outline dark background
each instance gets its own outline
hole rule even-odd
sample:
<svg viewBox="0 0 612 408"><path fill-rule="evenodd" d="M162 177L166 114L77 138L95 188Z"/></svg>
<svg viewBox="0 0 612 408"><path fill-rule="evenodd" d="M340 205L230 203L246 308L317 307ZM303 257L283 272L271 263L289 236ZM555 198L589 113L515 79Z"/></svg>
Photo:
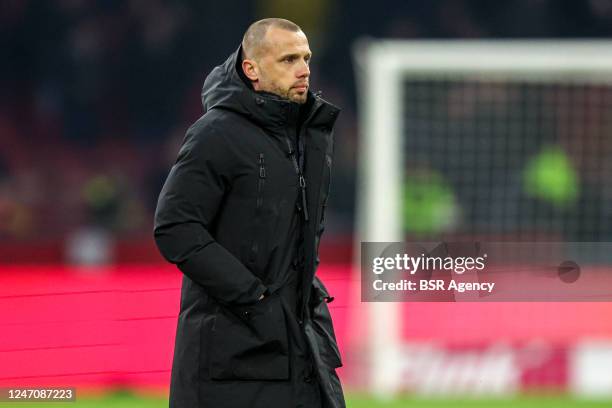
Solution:
<svg viewBox="0 0 612 408"><path fill-rule="evenodd" d="M352 44L361 37L390 38L600 38L612 36L612 0L575 1L525 0L495 2L458 0L434 1L375 1L327 1L323 0L303 1L169 1L153 0L113 1L39 1L11 0L0 3L0 158L0 235L5 261L18 259L13 244L40 249L23 256L31 261L51 257L44 249L48 242L58 245L81 229L93 227L104 232L108 237L146 246L151 244L153 214L157 196L188 126L201 115L200 89L207 74L237 47L248 25L261 17L285 17L299 24L308 36L314 54L311 83L314 90L323 90L323 96L343 109L336 131L336 156L326 238L327 243L350 239L353 227L357 124Z"/></svg>

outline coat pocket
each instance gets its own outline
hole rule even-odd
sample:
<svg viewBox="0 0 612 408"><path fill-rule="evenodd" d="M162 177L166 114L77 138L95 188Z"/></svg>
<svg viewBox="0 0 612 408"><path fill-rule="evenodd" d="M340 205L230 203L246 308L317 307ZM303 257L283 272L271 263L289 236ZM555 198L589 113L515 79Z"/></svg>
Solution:
<svg viewBox="0 0 612 408"><path fill-rule="evenodd" d="M335 335L330 311L328 305L334 298L330 296L327 290L319 279L315 277L312 289L311 300L311 317L317 336L317 341L321 360L328 368L333 369L340 367L343 365Z"/></svg>
<svg viewBox="0 0 612 408"><path fill-rule="evenodd" d="M243 306L220 306L217 311L214 325L212 329L209 362L209 373L211 379L224 380L285 380L289 378L288 342L285 315L281 302L276 294L272 293L256 303Z"/></svg>

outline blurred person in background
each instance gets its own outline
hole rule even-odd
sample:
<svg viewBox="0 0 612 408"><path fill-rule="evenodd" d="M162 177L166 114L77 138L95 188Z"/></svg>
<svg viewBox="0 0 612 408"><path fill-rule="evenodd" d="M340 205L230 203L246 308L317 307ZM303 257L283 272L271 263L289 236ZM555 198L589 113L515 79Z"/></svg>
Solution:
<svg viewBox="0 0 612 408"><path fill-rule="evenodd" d="M340 110L309 89L311 51L306 36L299 26L287 20L274 18L256 21L248 29L239 48L206 78L202 93L205 114L188 129L177 159L170 171L158 200L155 217L154 234L159 251L184 274L170 389L170 407L331 407L345 407L342 387L335 370L342 365L327 304L332 299L315 273L318 263L318 249L329 192L333 147L333 127Z"/></svg>

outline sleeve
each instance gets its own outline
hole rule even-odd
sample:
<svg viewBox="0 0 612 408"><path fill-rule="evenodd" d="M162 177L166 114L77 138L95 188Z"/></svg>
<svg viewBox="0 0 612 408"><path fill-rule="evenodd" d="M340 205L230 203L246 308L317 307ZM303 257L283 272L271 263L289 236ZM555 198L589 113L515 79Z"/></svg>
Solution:
<svg viewBox="0 0 612 408"><path fill-rule="evenodd" d="M215 240L210 229L224 197L230 186L229 166L234 162L230 149L225 139L216 132L199 130L193 127L188 130L175 163L171 169L160 194L157 204L154 221L154 236L156 244L164 258L178 267L182 273L201 286L213 297L223 302L240 304L255 302L267 290L263 283L233 255Z"/></svg>

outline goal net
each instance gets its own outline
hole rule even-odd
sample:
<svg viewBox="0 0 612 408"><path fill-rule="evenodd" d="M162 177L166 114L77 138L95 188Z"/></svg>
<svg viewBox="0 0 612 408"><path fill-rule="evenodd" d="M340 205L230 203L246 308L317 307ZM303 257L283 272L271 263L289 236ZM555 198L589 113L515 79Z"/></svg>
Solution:
<svg viewBox="0 0 612 408"><path fill-rule="evenodd" d="M419 41L384 40L358 42L354 54L357 75L360 117L359 178L357 200L356 260L359 260L360 242L416 240L428 241L469 237L494 241L609 241L612 237L612 54L612 43L603 41ZM369 303L368 336L370 388L381 394L391 394L402 387L402 347L406 332L404 310L399 303Z"/></svg>

